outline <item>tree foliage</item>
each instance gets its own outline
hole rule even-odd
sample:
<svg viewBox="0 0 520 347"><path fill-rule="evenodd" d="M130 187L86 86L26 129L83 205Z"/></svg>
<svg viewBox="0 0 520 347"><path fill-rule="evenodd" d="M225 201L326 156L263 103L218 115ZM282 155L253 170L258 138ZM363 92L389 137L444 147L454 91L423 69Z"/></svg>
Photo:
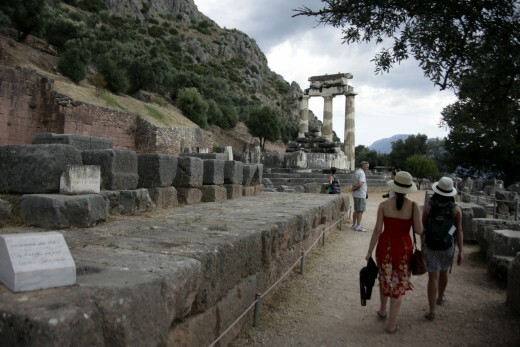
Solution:
<svg viewBox="0 0 520 347"><path fill-rule="evenodd" d="M412 135L403 141L402 138L392 143L392 151L390 155L390 158L393 165L396 168L404 170L406 167L406 160L410 157L414 155L427 155L427 136L423 134L419 134L415 135Z"/></svg>
<svg viewBox="0 0 520 347"><path fill-rule="evenodd" d="M2 12L8 17L14 28L18 30L18 41L23 41L33 32L42 28L44 21L43 13L45 8L46 2L45 0L15 0L5 1L0 1L0 12Z"/></svg>
<svg viewBox="0 0 520 347"><path fill-rule="evenodd" d="M419 185L419 189L420 189L422 182L425 178L430 179L432 182L438 174L438 169L433 159L432 159L425 155L413 155L406 159L406 169L412 176L416 177Z"/></svg>
<svg viewBox="0 0 520 347"><path fill-rule="evenodd" d="M250 134L260 139L260 145L262 149L264 149L266 140L272 141L273 142L279 140L281 135L280 129L281 127L281 123L280 118L276 112L271 108L264 106L264 107L256 109L251 112L247 121L245 122Z"/></svg>
<svg viewBox="0 0 520 347"><path fill-rule="evenodd" d="M318 22L342 29L344 42L348 44L374 41L378 44L388 44L374 57L377 72L389 71L393 65L407 59L410 55L416 58L427 77L442 89L454 87L467 69L473 67L482 54L489 55L489 48L483 42L490 44L496 38L497 32L507 33L511 41L508 45L518 45L520 39L518 21L519 8L515 0L432 1L426 0L391 1L385 0L322 0L327 5L316 11L307 7L297 8L295 16L303 15L316 17Z"/></svg>
<svg viewBox="0 0 520 347"><path fill-rule="evenodd" d="M184 88L179 91L177 101L177 105L184 115L200 127L204 129L207 128L207 116L208 104L201 95L196 88Z"/></svg>
<svg viewBox="0 0 520 347"><path fill-rule="evenodd" d="M520 179L519 156L520 137L519 112L520 88L520 7L517 0L484 0L450 1L410 0L399 1L375 0L323 0L325 6L317 11L304 7L296 10L295 16L313 16L321 23L342 29L344 43L367 43L373 41L384 46L374 58L376 73L389 71L394 65L412 56L417 60L426 77L441 89L453 89L459 98L458 102L446 108L442 114L442 125L451 130L445 142L450 156L452 169L461 164L480 170L501 172L504 179L510 183Z"/></svg>

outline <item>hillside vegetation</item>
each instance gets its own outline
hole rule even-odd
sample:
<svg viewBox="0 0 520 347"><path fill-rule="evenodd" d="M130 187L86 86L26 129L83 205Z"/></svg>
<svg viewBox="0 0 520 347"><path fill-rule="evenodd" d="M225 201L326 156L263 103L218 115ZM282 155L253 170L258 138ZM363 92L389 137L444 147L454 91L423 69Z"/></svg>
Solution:
<svg viewBox="0 0 520 347"><path fill-rule="evenodd" d="M285 143L296 136L298 111L296 98L288 83L268 68L266 59L254 40L239 31L223 29L198 11L192 0L171 1L161 0L149 2L119 0L93 1L21 1L0 6L0 28L3 35L14 41L1 44L10 50L1 58L3 64L28 66L53 77L58 91L80 101L139 114L152 120L155 124L167 126L198 126L228 134L241 122L245 122L253 110L266 106L274 109L281 120L281 137ZM205 119L201 122L189 114L184 113L177 108L179 94L188 89L195 90L205 105ZM26 20L32 19L35 24L32 28L25 27L26 21L15 22L11 6L23 4L27 10L24 14ZM244 137L243 126L236 137Z"/></svg>

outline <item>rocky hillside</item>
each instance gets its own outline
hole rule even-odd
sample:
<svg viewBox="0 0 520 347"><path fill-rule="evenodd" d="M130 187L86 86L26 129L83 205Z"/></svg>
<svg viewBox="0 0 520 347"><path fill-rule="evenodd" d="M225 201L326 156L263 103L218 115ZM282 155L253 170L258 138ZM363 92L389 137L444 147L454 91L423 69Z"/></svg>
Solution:
<svg viewBox="0 0 520 347"><path fill-rule="evenodd" d="M240 121L244 121L252 109L263 106L273 107L283 119L295 129L298 116L297 98L302 89L296 84L290 84L268 68L266 57L253 39L240 31L221 28L213 21L200 12L192 0L156 0L152 1L130 0L69 0L53 2L45 12L48 23L44 29L34 30L24 43L20 41L15 55L28 57L32 65L37 65L38 69L59 76L64 75L60 69L60 58L74 49L88 49L88 54L80 53L81 57L89 55L90 59L86 64L87 76L75 86L90 85L93 76L99 72L99 62L108 56L112 58L119 53L106 50L127 49L137 51L144 48L149 57L168 67L167 74L159 70L163 85L154 85L153 91L146 88L130 91L129 95L142 99L142 95L157 94L161 100L175 105L175 92L182 87L197 87L207 100L214 99L219 103L231 103L236 110ZM33 59L31 54L20 54L19 49L24 46L46 53L47 57L43 60ZM0 32L12 39L16 38L13 28L2 27L0 20ZM249 142L252 136L243 133L243 126L236 136L228 131L218 131L235 138L246 137ZM59 35L49 35L53 27L60 29L65 26L76 35L66 35L67 30L57 31ZM14 58L14 64L25 65L18 57ZM128 57L118 65L129 64ZM0 57L4 61L10 57ZM162 76L170 77L169 81Z"/></svg>

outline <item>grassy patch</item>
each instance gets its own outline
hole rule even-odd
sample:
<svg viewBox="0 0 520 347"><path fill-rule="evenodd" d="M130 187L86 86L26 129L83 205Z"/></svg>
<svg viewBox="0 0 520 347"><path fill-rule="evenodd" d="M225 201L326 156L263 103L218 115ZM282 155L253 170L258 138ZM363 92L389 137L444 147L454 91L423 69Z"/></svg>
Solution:
<svg viewBox="0 0 520 347"><path fill-rule="evenodd" d="M144 105L145 108L150 116L159 121L163 123L165 123L166 116L158 110L150 106L146 105Z"/></svg>
<svg viewBox="0 0 520 347"><path fill-rule="evenodd" d="M100 98L104 100L106 104L107 107L118 108L124 111L126 111L128 110L117 101L111 94L105 93L101 93Z"/></svg>

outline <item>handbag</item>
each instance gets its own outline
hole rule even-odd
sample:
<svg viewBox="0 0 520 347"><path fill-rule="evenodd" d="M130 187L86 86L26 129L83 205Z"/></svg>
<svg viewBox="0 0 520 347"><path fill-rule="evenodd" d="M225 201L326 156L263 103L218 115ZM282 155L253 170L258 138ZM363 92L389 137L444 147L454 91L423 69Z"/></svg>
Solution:
<svg viewBox="0 0 520 347"><path fill-rule="evenodd" d="M416 236L412 226L414 249L414 250L412 254L410 265L411 271L413 275L421 275L427 272L426 265L426 259L423 250L421 250L417 249ZM413 211L412 213L412 224L413 222Z"/></svg>

